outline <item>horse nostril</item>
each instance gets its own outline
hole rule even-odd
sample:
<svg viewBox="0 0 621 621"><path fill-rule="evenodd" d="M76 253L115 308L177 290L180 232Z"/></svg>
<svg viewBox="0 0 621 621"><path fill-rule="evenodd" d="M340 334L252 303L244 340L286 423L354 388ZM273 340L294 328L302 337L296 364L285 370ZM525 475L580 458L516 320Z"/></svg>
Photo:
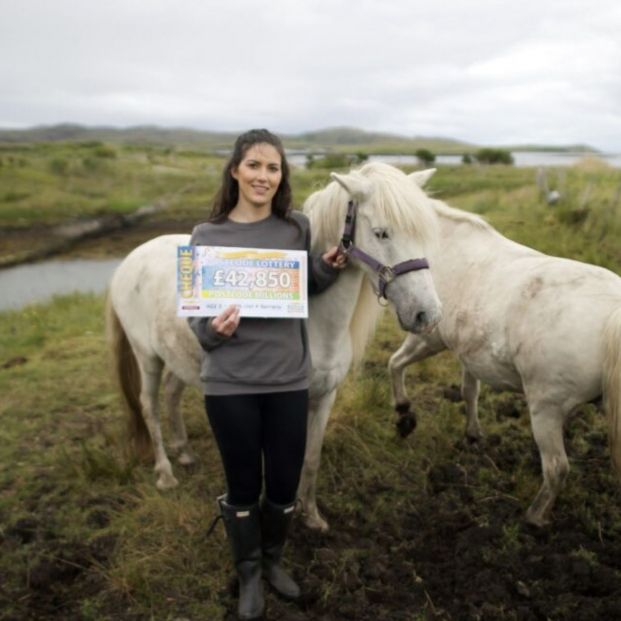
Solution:
<svg viewBox="0 0 621 621"><path fill-rule="evenodd" d="M427 323L427 317L426 312L422 311L421 311L416 314L416 324L418 325L423 324L423 325Z"/></svg>

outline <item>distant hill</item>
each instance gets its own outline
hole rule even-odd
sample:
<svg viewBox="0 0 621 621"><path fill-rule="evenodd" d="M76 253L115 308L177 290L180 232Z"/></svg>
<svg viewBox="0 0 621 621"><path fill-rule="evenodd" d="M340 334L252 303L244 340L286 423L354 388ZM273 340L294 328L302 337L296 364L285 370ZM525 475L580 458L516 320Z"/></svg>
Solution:
<svg viewBox="0 0 621 621"><path fill-rule="evenodd" d="M88 127L76 124L59 124L50 126L39 126L20 130L0 128L0 144L28 144L48 142L78 142L97 141L120 144L174 147L211 151L229 150L239 132L219 132L199 130L188 128L168 128L156 126L136 126L125 128L101 126ZM336 127L295 134L280 134L287 149L303 150L311 152L333 151L348 152L364 152L370 154L412 154L419 149L427 149L436 154L461 154L476 151L480 146L446 137L411 137L388 133L372 132L350 127ZM537 145L505 146L508 150L540 150L594 152L595 150L585 145L557 146Z"/></svg>
<svg viewBox="0 0 621 621"><path fill-rule="evenodd" d="M237 135L237 132L217 132L197 130L188 128L166 128L155 126L138 126L125 128L105 127L88 127L75 124L61 124L50 126L39 126L26 129L0 129L0 143L22 144L48 142L74 142L97 141L115 143L141 145L186 147L210 150L229 149ZM413 152L418 149L425 148L445 152L462 152L475 150L475 146L448 138L440 138L408 137L394 134L370 132L355 128L337 127L292 135L280 134L287 148L313 151L332 150L344 151L359 150L372 153L396 153Z"/></svg>
<svg viewBox="0 0 621 621"><path fill-rule="evenodd" d="M309 132L284 137L285 143L292 148L303 147L331 148L335 150L359 150L371 153L413 153L418 149L426 148L438 153L462 153L476 150L476 146L449 138L429 137L409 137L401 135L387 133L371 132L355 128L345 127L338 127Z"/></svg>
<svg viewBox="0 0 621 621"><path fill-rule="evenodd" d="M212 132L199 131L187 128L166 128L155 126L135 126L127 128L120 128L101 126L90 127L74 124L60 124L51 126L39 126L21 130L10 130L0 129L0 143L72 142L98 141L116 143L162 146L203 146L209 148L221 146L229 146L236 135L232 133Z"/></svg>
<svg viewBox="0 0 621 621"><path fill-rule="evenodd" d="M596 153L599 151L588 145L582 144L558 145L542 145L525 144L521 145L511 145L504 147L508 150L513 151L525 151L558 152L585 153Z"/></svg>

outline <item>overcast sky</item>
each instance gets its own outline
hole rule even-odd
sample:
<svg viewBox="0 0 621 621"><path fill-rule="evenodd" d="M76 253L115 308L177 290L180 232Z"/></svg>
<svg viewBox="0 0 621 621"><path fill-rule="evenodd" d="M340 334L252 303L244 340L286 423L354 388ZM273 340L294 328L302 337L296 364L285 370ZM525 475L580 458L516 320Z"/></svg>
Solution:
<svg viewBox="0 0 621 621"><path fill-rule="evenodd" d="M558 144L585 143L606 151L621 152L621 2L617 0L426 0L45 0L0 0L0 127L22 127L63 122L121 126L143 124L234 131L262 125L282 134L339 126L350 126L411 136L441 136L490 145L536 143Z"/></svg>

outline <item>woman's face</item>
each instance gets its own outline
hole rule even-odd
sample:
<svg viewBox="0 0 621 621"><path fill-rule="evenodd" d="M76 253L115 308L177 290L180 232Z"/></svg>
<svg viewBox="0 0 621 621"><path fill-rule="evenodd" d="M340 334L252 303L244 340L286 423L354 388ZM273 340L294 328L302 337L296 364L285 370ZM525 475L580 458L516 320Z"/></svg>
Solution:
<svg viewBox="0 0 621 621"><path fill-rule="evenodd" d="M239 182L239 199L238 204L244 203L257 208L271 206L272 199L277 191L282 177L281 156L275 147L266 143L260 143L249 147L239 165L231 171L232 176Z"/></svg>

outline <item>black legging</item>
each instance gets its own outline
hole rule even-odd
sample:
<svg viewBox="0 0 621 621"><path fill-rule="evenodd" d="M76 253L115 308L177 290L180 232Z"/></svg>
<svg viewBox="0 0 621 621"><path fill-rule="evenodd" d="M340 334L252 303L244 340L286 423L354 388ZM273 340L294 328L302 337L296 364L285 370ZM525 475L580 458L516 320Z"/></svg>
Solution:
<svg viewBox="0 0 621 621"><path fill-rule="evenodd" d="M227 500L231 505L249 505L258 502L262 487L262 456L264 463L267 499L276 504L287 504L294 501L304 459L308 403L308 390L273 393L218 396L205 395L205 405L210 424L216 439L221 455L228 487Z"/></svg>

